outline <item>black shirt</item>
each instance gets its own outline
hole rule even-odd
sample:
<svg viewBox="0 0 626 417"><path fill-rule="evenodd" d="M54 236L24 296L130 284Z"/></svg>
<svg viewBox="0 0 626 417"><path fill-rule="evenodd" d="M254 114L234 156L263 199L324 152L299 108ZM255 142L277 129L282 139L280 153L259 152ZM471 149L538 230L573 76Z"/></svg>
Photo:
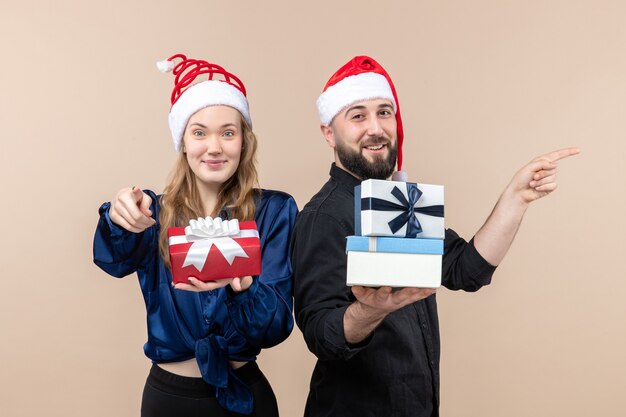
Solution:
<svg viewBox="0 0 626 417"><path fill-rule="evenodd" d="M319 358L312 376L305 417L332 416L437 416L439 401L439 366L440 346L436 299L434 295L389 314L368 338L357 345L347 345L343 330L343 316L346 309L355 299L346 283L346 270L345 237L354 234L354 188L361 181L333 164L330 171L330 179L302 210L297 218L292 240L292 261L294 274L295 310L296 322L302 331L308 348ZM445 233L442 280L443 285L449 289L475 291L489 283L495 268L487 263L476 250L472 241L466 242L449 228Z"/></svg>

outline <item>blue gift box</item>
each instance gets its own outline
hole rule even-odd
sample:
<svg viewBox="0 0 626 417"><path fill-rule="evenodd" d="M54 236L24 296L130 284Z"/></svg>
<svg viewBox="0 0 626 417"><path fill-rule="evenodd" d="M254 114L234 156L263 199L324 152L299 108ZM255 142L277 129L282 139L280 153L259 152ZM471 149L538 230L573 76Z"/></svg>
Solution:
<svg viewBox="0 0 626 417"><path fill-rule="evenodd" d="M379 252L404 253L423 254L443 255L443 240L437 239L404 238L386 237L348 236L346 244L346 251Z"/></svg>

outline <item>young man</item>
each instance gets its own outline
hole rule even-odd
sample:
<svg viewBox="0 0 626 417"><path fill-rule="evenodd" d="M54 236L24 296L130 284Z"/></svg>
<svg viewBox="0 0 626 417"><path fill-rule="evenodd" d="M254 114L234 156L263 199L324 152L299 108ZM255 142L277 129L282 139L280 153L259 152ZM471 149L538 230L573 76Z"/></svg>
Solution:
<svg viewBox="0 0 626 417"><path fill-rule="evenodd" d="M330 170L330 179L303 209L297 219L292 240L296 321L303 333L308 347L318 358L311 381L305 416L437 416L439 403L439 336L435 289L406 288L395 291L387 288L346 287L345 237L354 234L354 187L366 178L389 179L396 165L401 169L403 132L398 100L392 81L384 69L372 58L359 56L348 62L331 77L317 102L321 123L321 130L329 146L334 149L335 161ZM518 171L503 193L486 222L468 243L449 228L445 233L442 284L448 289L474 291L490 283L492 275L509 248L529 204L555 190L556 160L579 153L578 149L569 148L538 157Z"/></svg>

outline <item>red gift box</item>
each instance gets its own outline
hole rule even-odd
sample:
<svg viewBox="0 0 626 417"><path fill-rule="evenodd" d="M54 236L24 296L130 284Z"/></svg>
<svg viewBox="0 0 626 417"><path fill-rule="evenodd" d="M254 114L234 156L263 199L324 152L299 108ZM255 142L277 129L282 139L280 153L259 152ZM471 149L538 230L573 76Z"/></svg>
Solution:
<svg viewBox="0 0 626 417"><path fill-rule="evenodd" d="M194 277L202 281L211 281L228 278L241 277L249 275L259 275L261 271L261 250L256 223L253 221L239 222L240 232L232 236L202 238L186 236L185 227L168 228L169 249L171 268L174 283L188 283L188 277Z"/></svg>

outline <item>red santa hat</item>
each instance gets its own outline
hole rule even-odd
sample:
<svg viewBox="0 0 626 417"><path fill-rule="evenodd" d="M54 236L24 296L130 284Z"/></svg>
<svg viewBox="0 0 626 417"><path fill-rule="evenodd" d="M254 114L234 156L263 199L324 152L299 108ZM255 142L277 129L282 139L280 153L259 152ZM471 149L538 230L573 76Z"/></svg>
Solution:
<svg viewBox="0 0 626 417"><path fill-rule="evenodd" d="M157 62L158 69L162 72L171 72L175 75L174 86L171 96L171 107L169 115L169 124L176 150L180 150L182 143L183 134L189 119L194 113L203 108L214 105L224 105L232 107L239 111L250 127L252 127L245 87L241 80L220 66L203 60L189 59L184 55L176 54L166 60ZM200 76L207 77L204 81L196 81ZM177 59L182 60L176 64Z"/></svg>
<svg viewBox="0 0 626 417"><path fill-rule="evenodd" d="M329 125L335 116L348 106L359 101L382 98L390 101L393 106L397 123L397 138L398 142L397 165L399 171L402 167L403 128L399 105L395 88L391 78L382 66L372 58L367 56L356 56L334 73L326 84L322 93L317 100L317 106L322 125Z"/></svg>

